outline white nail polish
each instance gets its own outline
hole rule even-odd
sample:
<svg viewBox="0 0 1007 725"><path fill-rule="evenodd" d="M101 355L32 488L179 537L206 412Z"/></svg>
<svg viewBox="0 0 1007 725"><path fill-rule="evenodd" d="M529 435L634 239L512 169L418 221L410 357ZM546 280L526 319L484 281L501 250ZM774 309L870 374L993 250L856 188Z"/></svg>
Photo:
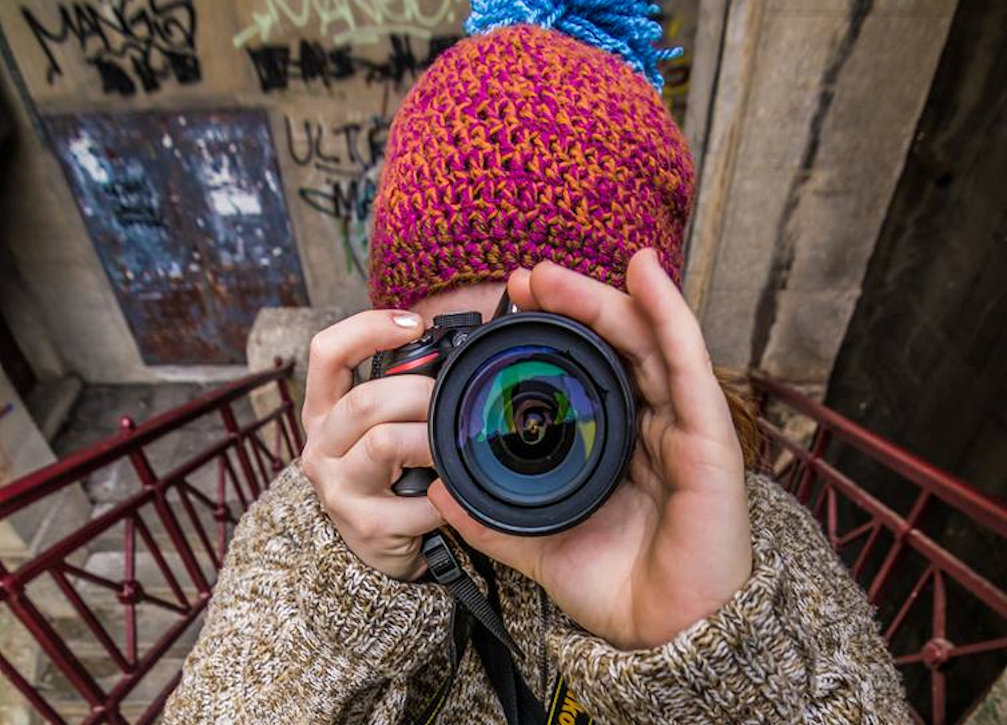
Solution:
<svg viewBox="0 0 1007 725"><path fill-rule="evenodd" d="M415 329L419 327L419 319L418 315L410 314L403 314L401 315L395 315L392 319L394 324L400 327L408 329Z"/></svg>

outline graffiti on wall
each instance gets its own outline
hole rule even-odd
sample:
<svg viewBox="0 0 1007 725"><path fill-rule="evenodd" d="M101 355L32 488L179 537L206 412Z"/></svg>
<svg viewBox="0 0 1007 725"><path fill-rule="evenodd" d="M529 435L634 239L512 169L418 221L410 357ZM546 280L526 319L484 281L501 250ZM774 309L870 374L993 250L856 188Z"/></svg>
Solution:
<svg viewBox="0 0 1007 725"><path fill-rule="evenodd" d="M285 132L288 153L295 164L303 170L306 180L297 190L299 199L312 210L336 221L341 233L347 268L366 278L367 235L372 204L376 195L380 166L384 153L390 121L380 116L374 116L368 122L331 125L312 120L295 121L288 116L285 120Z"/></svg>
<svg viewBox="0 0 1007 725"><path fill-rule="evenodd" d="M392 33L430 39L438 26L456 21L455 8L466 4L464 0L434 0L424 3L419 0L264 0L260 10L252 12L251 22L233 37L234 47L241 48L253 41L266 44L276 31L288 26L326 40L336 47L351 42L374 42L381 37Z"/></svg>
<svg viewBox="0 0 1007 725"><path fill-rule="evenodd" d="M158 91L164 81L173 79L182 85L196 83L201 79L201 67L196 52L197 15L192 0L87 0L78 2L56 4L50 13L38 14L25 7L21 8L22 15L46 58L46 79L51 86L65 73L58 55L68 47L94 69L105 93L132 96L139 89L147 93Z"/></svg>
<svg viewBox="0 0 1007 725"><path fill-rule="evenodd" d="M292 170L287 180L293 191L292 195L308 214L302 218L322 236L330 229L348 273L366 277L369 230L394 99L404 94L425 68L459 39L465 0L252 0L249 21L232 39L234 47L248 57L261 91L268 94L290 91L340 98L340 105L330 111L311 113L287 112L284 133ZM351 104L344 94L352 87Z"/></svg>
<svg viewBox="0 0 1007 725"><path fill-rule="evenodd" d="M328 89L340 81L361 76L368 85L379 84L390 85L393 90L400 91L415 79L420 71L430 65L438 55L458 40L458 36L434 36L428 40L425 54L417 55L410 36L393 34L389 36L389 46L386 56L377 61L354 53L350 45L327 48L319 41L301 40L292 45L280 44L267 44L246 49L263 92L286 90L294 79L307 88L322 87Z"/></svg>
<svg viewBox="0 0 1007 725"><path fill-rule="evenodd" d="M370 227L388 128L396 98L405 93L424 69L461 37L461 21L468 10L466 0L249 0L246 13L238 19L240 29L232 38L234 48L246 55L263 94L294 92L340 99L340 105L330 111L311 113L287 112L284 133L292 170L286 179L305 214L302 218L315 230L314 237L330 232L348 274L366 277Z"/></svg>
<svg viewBox="0 0 1007 725"><path fill-rule="evenodd" d="M82 114L47 118L51 136L90 235L145 361L149 364L200 364L243 363L248 331L260 307L305 305L307 297L282 190L266 113L259 111L219 111L176 113Z"/></svg>

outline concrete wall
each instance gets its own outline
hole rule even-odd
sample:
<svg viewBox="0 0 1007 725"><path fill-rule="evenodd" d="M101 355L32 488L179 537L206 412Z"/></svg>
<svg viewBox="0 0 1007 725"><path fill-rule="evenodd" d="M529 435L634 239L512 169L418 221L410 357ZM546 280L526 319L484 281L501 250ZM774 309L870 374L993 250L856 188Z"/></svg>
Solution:
<svg viewBox="0 0 1007 725"><path fill-rule="evenodd" d="M125 55L149 60L155 69L170 65L138 24L124 33L114 13L122 2L28 0L0 4L0 21L10 52L2 72L3 92L14 107L19 137L8 162L2 233L12 264L1 271L5 315L20 346L33 365L48 373L75 372L88 382L119 382L232 376L242 370L223 365L211 368L145 365L87 232L62 170L35 121L55 114L157 110L265 108L268 112L285 198L298 247L310 304L360 308L365 302L363 279L347 253L352 249L360 259L366 244L369 184L377 175L367 130L387 123L433 46L459 34L468 5L458 0L422 0L399 9L384 5L320 3L274 2L270 0L200 0L172 4L173 11L158 14L156 3L130 2L129 13L146 13L182 48L185 33L192 33L191 56L199 60L199 79L180 82L176 73L159 80L157 89L143 90L142 77L127 60L120 65L133 88L111 83L100 65L106 42L113 51L135 42L139 48ZM301 40L316 43L325 52L348 47L350 59L338 67L329 55L325 78L301 79ZM266 91L250 52L272 48L274 55ZM393 51L392 31L410 44L411 52ZM359 124L360 131L346 131L346 124ZM30 18L43 30L34 33ZM277 62L287 52L290 63Z"/></svg>
<svg viewBox="0 0 1007 725"><path fill-rule="evenodd" d="M701 189L694 218L685 290L703 325L713 357L718 363L743 368L753 365L788 381L821 386L826 382L857 299L865 269L886 212L933 75L956 3L952 0L732 0L728 4L709 129L702 148Z"/></svg>
<svg viewBox="0 0 1007 725"><path fill-rule="evenodd" d="M19 137L7 160L6 185L0 208L4 224L0 232L12 263L0 266L0 305L21 348L42 377L74 372L87 382L138 382L162 379L214 379L237 375L242 367L146 365L83 221L78 204L44 132L46 119L58 114L260 108L267 110L284 198L295 238L309 304L352 311L366 304L363 281L373 193L388 124L400 100L428 59L458 35L469 8L466 0L419 0L409 3L321 2L310 0L185 0L168 4L142 0L19 0L0 4L0 24L6 40L0 90L13 106ZM662 22L672 41L686 45L686 56L668 66L667 103L685 113L699 0L668 3ZM123 23L121 7L132 21Z"/></svg>
<svg viewBox="0 0 1007 725"><path fill-rule="evenodd" d="M27 557L42 550L56 541L69 530L86 522L90 515L90 504L81 487L72 485L56 495L47 497L0 521L0 560L9 568L15 567ZM0 369L0 487L55 461L55 456L5 374Z"/></svg>
<svg viewBox="0 0 1007 725"><path fill-rule="evenodd" d="M994 494L1007 498L1007 374L1007 84L1007 6L993 0L963 0L886 222L865 279L863 291L830 382L829 400L868 426L907 445L935 463L960 474Z"/></svg>

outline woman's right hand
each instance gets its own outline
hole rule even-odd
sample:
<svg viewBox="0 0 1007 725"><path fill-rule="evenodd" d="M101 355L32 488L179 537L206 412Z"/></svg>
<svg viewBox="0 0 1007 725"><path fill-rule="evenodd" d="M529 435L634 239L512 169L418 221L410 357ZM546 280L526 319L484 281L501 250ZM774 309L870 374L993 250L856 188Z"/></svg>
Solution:
<svg viewBox="0 0 1007 725"><path fill-rule="evenodd" d="M427 434L427 411L434 380L420 375L392 376L353 386L353 370L377 351L397 348L423 333L423 319L415 314L392 310L371 310L354 315L317 334L311 342L302 422L307 437L301 459L303 468L327 513L349 548L366 564L393 578L410 581L419 577L427 568L421 553L422 535L443 525L444 520L426 497L405 498L396 496L390 488L406 467L431 467L432 461Z"/></svg>

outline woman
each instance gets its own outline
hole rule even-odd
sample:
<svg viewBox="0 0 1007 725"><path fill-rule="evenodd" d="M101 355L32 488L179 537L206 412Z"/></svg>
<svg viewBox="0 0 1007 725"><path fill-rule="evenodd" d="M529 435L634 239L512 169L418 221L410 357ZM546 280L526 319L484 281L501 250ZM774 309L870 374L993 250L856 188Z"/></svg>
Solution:
<svg viewBox="0 0 1007 725"><path fill-rule="evenodd" d="M493 579L503 623L520 651L510 693L522 692L558 722L649 722L909 722L901 686L865 598L829 548L814 520L775 483L746 469L742 445L753 441L714 376L697 322L677 290L684 232L693 195L693 166L681 134L660 102L653 27L642 4L626 3L620 16L586 2L532 12L528 3L476 3L469 31L484 31L444 53L411 90L392 126L375 214L370 290L375 307L319 333L312 343L303 420L308 440L302 458L285 471L239 524L201 635L166 711L166 723L507 722L515 710L484 657L469 646L450 593L426 577L421 535L446 525L491 562L487 571L459 544L454 553L485 592ZM518 307L561 313L589 325L624 356L639 395L639 442L625 480L596 514L572 529L547 537L516 537L489 530L468 517L438 480L422 498L396 498L390 488L404 467L431 466L425 423L432 380L407 374L352 386L354 369L377 350L392 349L418 337L436 314L475 309L489 317L504 287Z"/></svg>

